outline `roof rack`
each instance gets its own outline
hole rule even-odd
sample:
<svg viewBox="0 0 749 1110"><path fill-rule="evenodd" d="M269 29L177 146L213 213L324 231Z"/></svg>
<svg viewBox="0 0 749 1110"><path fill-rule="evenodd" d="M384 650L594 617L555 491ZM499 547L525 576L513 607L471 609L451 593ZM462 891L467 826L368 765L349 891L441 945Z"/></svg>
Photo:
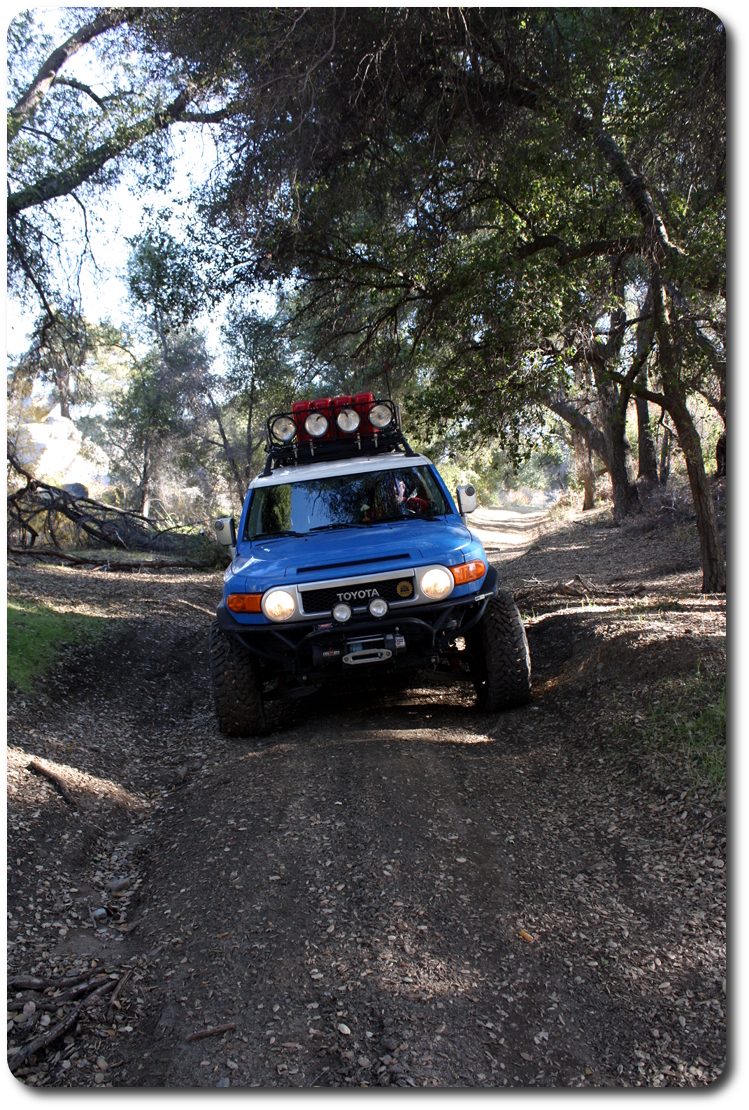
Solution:
<svg viewBox="0 0 749 1110"><path fill-rule="evenodd" d="M263 476L268 476L277 468L348 458L363 457L402 451L408 458L416 455L403 434L399 409L390 401L375 401L371 394L359 394L355 400L367 397L366 401L355 406L361 417L354 432L342 431L333 416L339 408L338 401L351 402L350 398L327 399L317 402L295 404L291 413L277 413L270 416L266 423L266 459ZM316 438L305 431L304 419L311 412L327 415L327 430ZM374 427L365 416L375 406L388 408L393 417L385 428ZM293 435L290 442L280 443L277 431L280 423L284 432ZM352 413L352 406L347 403L346 412Z"/></svg>
<svg viewBox="0 0 749 1110"><path fill-rule="evenodd" d="M368 435L357 435L348 440L332 440L314 443L293 444L284 447L272 445L267 452L263 476L268 477L273 470L282 467L301 465L347 458L364 457L395 452L401 452L408 457L415 457L416 453L398 428L395 432Z"/></svg>

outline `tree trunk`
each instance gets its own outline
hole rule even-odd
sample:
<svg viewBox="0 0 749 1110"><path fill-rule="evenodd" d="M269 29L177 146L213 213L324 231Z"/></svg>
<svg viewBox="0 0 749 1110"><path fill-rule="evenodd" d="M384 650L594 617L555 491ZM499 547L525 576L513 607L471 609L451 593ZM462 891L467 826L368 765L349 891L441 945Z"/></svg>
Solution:
<svg viewBox="0 0 749 1110"><path fill-rule="evenodd" d="M578 479L583 482L584 492L583 511L588 511L595 507L595 475L592 463L591 451L582 434L573 431L573 436L575 455L575 461Z"/></svg>
<svg viewBox="0 0 749 1110"><path fill-rule="evenodd" d="M582 435L589 449L597 454L610 474L614 501L614 520L619 522L630 514L640 512L642 508L637 487L630 472L631 453L625 433L626 404L621 405L618 396L609 391L603 395L603 387L599 386L599 392L603 431L597 427L571 404L560 398L548 398L544 401L548 408L567 422L574 430Z"/></svg>
<svg viewBox="0 0 749 1110"><path fill-rule="evenodd" d="M695 509L703 573L702 593L721 593L726 591L726 562L718 530L717 517L707 476L705 472L700 438L683 397L671 394L666 396L669 413L674 421L681 449L684 455Z"/></svg>
<svg viewBox="0 0 749 1110"><path fill-rule="evenodd" d="M642 508L637 487L632 475L631 450L625 434L626 402L623 398L608 397L604 395L601 399L604 436L606 440L609 463L608 469L611 477L614 508L614 522L619 523L628 516L640 512Z"/></svg>
<svg viewBox="0 0 749 1110"><path fill-rule="evenodd" d="M56 369L53 376L56 391L59 398L62 417L70 418L70 373L63 368Z"/></svg>
<svg viewBox="0 0 749 1110"><path fill-rule="evenodd" d="M605 345L595 343L592 348L593 358L592 369L598 395L603 434L606 441L614 505L614 522L618 523L629 515L640 512L642 508L634 477L631 449L626 436L626 414L631 393L622 386L615 386L606 368L619 360L625 332L625 313L621 307L612 312L608 339Z"/></svg>
<svg viewBox="0 0 749 1110"><path fill-rule="evenodd" d="M252 426L254 411L255 387L254 376L252 376L250 382L250 390L246 432L246 455L245 474L248 485L252 478L252 467L254 451L253 445Z"/></svg>
<svg viewBox="0 0 749 1110"><path fill-rule="evenodd" d="M665 486L668 481L670 469L671 441L671 434L669 428L663 427L663 436L661 444L659 482L660 486Z"/></svg>
<svg viewBox="0 0 749 1110"><path fill-rule="evenodd" d="M614 520L618 523L626 517L641 511L642 507L636 485L631 480L627 463L624 439L623 435L618 437L612 436L609 448L611 463L610 473L612 484L614 507Z"/></svg>
<svg viewBox="0 0 749 1110"><path fill-rule="evenodd" d="M686 403L686 388L679 375L679 364L671 333L671 325L659 266L654 260L651 271L651 283L654 299L654 315L656 323L665 408L673 420L681 449L684 455L694 504L699 537L703 576L702 593L726 592L726 561L718 529L716 512L704 466L701 442Z"/></svg>
<svg viewBox="0 0 749 1110"><path fill-rule="evenodd" d="M143 465L141 478L138 489L138 504L137 509L143 516L148 517L150 505L151 456L151 452L150 437L147 437L143 449Z"/></svg>
<svg viewBox="0 0 749 1110"><path fill-rule="evenodd" d="M243 505L246 493L246 489L241 477L222 422L220 411L210 391L207 391L207 397L211 407L212 413L217 424L221 438L225 454L237 487L239 493L240 501Z"/></svg>
<svg viewBox="0 0 749 1110"><path fill-rule="evenodd" d="M658 482L658 474L655 445L650 424L648 401L644 398L637 397L636 401L638 424L638 477L654 484Z"/></svg>
<svg viewBox="0 0 749 1110"><path fill-rule="evenodd" d="M726 477L726 432L724 431L719 438L716 445L716 477Z"/></svg>
<svg viewBox="0 0 749 1110"><path fill-rule="evenodd" d="M647 398L635 397L638 423L638 478L654 484L658 481L656 451L650 419ZM647 385L647 361L652 347L654 335L653 306L653 288L649 286L641 310L644 318L638 323L636 331L636 357L643 362L643 368L639 376Z"/></svg>

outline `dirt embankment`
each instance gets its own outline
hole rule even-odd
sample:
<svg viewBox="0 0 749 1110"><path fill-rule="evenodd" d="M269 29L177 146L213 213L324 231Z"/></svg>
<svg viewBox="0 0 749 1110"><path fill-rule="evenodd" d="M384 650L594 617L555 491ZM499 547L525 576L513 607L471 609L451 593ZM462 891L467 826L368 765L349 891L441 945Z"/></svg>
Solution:
<svg viewBox="0 0 749 1110"><path fill-rule="evenodd" d="M221 587L220 575L92 574L61 568L10 567L10 593L96 609L113 630L94 648L73 650L34 698L10 692L9 851L10 973L55 980L70 971L111 975L109 994L65 1000L51 987L10 991L10 1041L16 1051L79 1009L64 1035L15 1066L26 1083L53 1085L300 1086L702 1085L720 1075L725 1057L725 820L721 796L693 780L677 754L655 767L642 738L643 713L660 682L724 668L725 605L720 599L699 600L698 548L692 525L611 530L605 511L574 522L483 516L477 527L527 620L535 695L530 707L498 716L477 713L470 688L430 676L408 691L351 686L274 708L272 730L262 741L230 742L218 735L211 706L206 633Z"/></svg>

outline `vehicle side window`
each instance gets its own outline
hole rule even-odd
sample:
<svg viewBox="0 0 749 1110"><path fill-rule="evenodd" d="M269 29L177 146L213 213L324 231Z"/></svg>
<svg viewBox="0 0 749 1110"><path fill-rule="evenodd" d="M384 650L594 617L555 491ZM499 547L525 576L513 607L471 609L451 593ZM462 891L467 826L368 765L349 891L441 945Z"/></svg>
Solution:
<svg viewBox="0 0 749 1110"><path fill-rule="evenodd" d="M249 511L246 532L246 536L276 535L291 530L291 487L287 485L278 485L262 491L257 491L253 496Z"/></svg>

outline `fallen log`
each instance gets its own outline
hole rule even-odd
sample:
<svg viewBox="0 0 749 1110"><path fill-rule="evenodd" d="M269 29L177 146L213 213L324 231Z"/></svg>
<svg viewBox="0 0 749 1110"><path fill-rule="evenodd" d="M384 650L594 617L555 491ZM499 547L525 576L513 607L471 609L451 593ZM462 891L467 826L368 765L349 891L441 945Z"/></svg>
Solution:
<svg viewBox="0 0 749 1110"><path fill-rule="evenodd" d="M35 558L45 558L66 560L74 565L100 567L106 567L107 571L128 570L184 569L210 570L215 569L214 565L191 560L172 561L168 560L112 561L108 558L100 559L74 556L59 550L51 548L21 548L8 546L7 550L9 554L27 556Z"/></svg>
<svg viewBox="0 0 749 1110"><path fill-rule="evenodd" d="M8 1066L11 1071L15 1071L22 1063L36 1053L52 1044L76 1024L82 1007L82 1003L77 1006L65 1017L43 1034L35 1038L16 1053L8 1062Z"/></svg>
<svg viewBox="0 0 749 1110"><path fill-rule="evenodd" d="M75 798L68 788L62 777L36 760L31 760L27 766L27 770L35 772L45 778L53 784L66 802L74 807L78 806Z"/></svg>
<svg viewBox="0 0 749 1110"><path fill-rule="evenodd" d="M122 1006L117 1001L119 993L132 974L132 969L129 969L119 980L110 1000L109 1007L107 1013L107 1021L110 1023L114 1016L114 1010L115 1004L119 1010Z"/></svg>
<svg viewBox="0 0 749 1110"><path fill-rule="evenodd" d="M69 1001L86 994L90 991L101 985L108 980L108 977L99 975L78 985L72 987L61 995L57 996L53 995L50 1000L51 1005L56 1006L63 1002Z"/></svg>
<svg viewBox="0 0 749 1110"><path fill-rule="evenodd" d="M24 481L25 485L7 495L9 553L16 555L34 555L40 558L57 557L74 565L100 565L109 558L75 556L61 550L56 531L59 521L63 519L74 527L76 535L85 537L88 547L118 550L131 560L118 565L125 569L140 569L141 563L139 557L147 553L164 557L163 567L184 566L193 569L202 569L220 561L219 549L204 531L194 532L194 524L173 522L169 519L155 520L135 511L77 495L71 490L54 486L34 477L17 461L9 445L8 463ZM51 539L51 545L35 550L36 542L43 534ZM24 545L30 536L30 546Z"/></svg>
<svg viewBox="0 0 749 1110"><path fill-rule="evenodd" d="M27 770L33 771L45 778L54 785L66 802L73 806L77 805L76 800L62 777L36 760L31 760L27 766Z"/></svg>
<svg viewBox="0 0 749 1110"><path fill-rule="evenodd" d="M111 991L114 990L117 984L117 978L111 979L104 983L91 993L87 995L82 1004L88 1006L95 1000L104 996Z"/></svg>
<svg viewBox="0 0 749 1110"><path fill-rule="evenodd" d="M8 980L7 985L8 991L30 990L35 991L40 991L51 988L72 987L87 981L100 973L94 970L90 970L85 973L74 976L63 976L56 978L42 978L30 976L17 976Z"/></svg>

